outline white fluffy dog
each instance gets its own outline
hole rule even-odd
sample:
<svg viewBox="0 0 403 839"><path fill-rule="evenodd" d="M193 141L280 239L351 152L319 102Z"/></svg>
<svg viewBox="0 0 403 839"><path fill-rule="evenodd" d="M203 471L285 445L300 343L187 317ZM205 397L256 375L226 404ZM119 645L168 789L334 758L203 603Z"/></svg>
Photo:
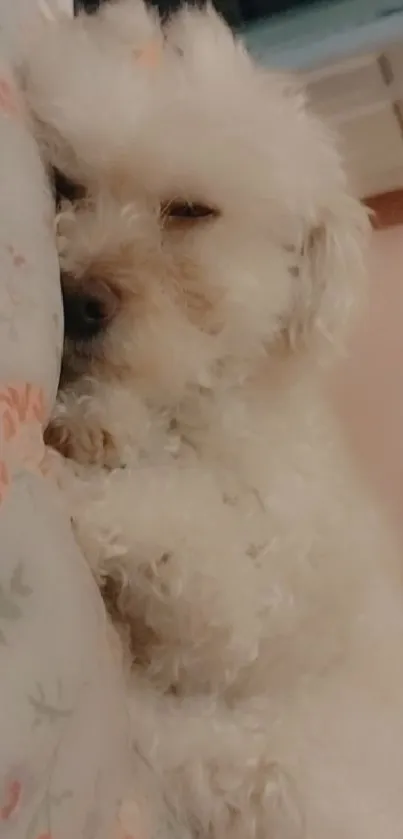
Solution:
<svg viewBox="0 0 403 839"><path fill-rule="evenodd" d="M348 193L334 144L292 83L257 68L212 10L183 10L164 26L136 0L121 0L96 14L46 28L29 55L26 88L46 162L56 169L61 200L58 233L66 324L65 350L59 400L47 440L67 457L64 485L78 538L103 588L113 620L120 627L130 673L133 745L152 769L153 782L176 816L179 835L218 839L403 839L403 607L400 554L350 463L340 431L321 394L320 360L340 341L346 315L361 286L367 222L363 209Z"/></svg>

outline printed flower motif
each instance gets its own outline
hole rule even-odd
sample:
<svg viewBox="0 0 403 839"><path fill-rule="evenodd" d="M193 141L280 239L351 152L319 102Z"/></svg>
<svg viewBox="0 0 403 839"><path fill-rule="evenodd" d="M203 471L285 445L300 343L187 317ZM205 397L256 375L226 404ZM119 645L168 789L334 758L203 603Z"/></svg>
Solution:
<svg viewBox="0 0 403 839"><path fill-rule="evenodd" d="M113 839L137 839L131 830L129 831L124 824L128 821L132 827L133 825L140 825L139 818L140 815L137 807L134 801L126 801L120 808L120 810L113 835ZM138 833L144 838L145 831L139 826Z"/></svg>
<svg viewBox="0 0 403 839"><path fill-rule="evenodd" d="M17 427L16 421L12 411L10 408L6 408L3 415L2 420L2 428L4 441L7 442L15 435ZM0 395L0 401L1 399L1 393Z"/></svg>
<svg viewBox="0 0 403 839"><path fill-rule="evenodd" d="M117 825L116 831L114 834L113 839L135 839L135 837L131 834L127 833L127 832L122 825L120 821L119 821Z"/></svg>
<svg viewBox="0 0 403 839"><path fill-rule="evenodd" d="M27 383L22 385L10 386L0 390L0 503L3 501L10 483L10 473L7 455L13 454L27 469L40 469L44 447L42 435L42 429L46 416L46 408L43 390L31 384ZM14 451L10 448L13 443Z"/></svg>
<svg viewBox="0 0 403 839"><path fill-rule="evenodd" d="M20 781L15 779L9 781L5 785L2 804L0 806L0 822L9 820L17 808L21 798L22 789L22 785Z"/></svg>
<svg viewBox="0 0 403 839"><path fill-rule="evenodd" d="M9 473L5 462L0 460L0 504L1 504L7 492L10 482Z"/></svg>
<svg viewBox="0 0 403 839"><path fill-rule="evenodd" d="M4 78L0 78L0 112L3 112L6 116L14 117L18 116L20 111L16 93L11 82Z"/></svg>
<svg viewBox="0 0 403 839"><path fill-rule="evenodd" d="M4 390L0 392L0 410L2 404L8 412L9 418L13 417L14 423L14 434L20 423L34 421L43 422L46 414L43 390L27 382L26 384L17 386L9 386Z"/></svg>
<svg viewBox="0 0 403 839"><path fill-rule="evenodd" d="M12 245L7 245L6 249L10 256L12 260L13 265L17 268L25 266L27 262L26 258L20 253L16 251Z"/></svg>

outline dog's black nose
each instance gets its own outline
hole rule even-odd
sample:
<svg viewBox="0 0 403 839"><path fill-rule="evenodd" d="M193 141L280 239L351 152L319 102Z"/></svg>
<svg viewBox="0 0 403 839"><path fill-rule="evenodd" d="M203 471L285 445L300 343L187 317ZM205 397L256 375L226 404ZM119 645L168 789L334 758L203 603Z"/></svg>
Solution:
<svg viewBox="0 0 403 839"><path fill-rule="evenodd" d="M85 282L85 287L78 285L74 286L68 278L62 276L62 290L64 314L65 336L74 341L91 341L100 336L108 327L118 310L119 301L116 292L103 281L94 280Z"/></svg>

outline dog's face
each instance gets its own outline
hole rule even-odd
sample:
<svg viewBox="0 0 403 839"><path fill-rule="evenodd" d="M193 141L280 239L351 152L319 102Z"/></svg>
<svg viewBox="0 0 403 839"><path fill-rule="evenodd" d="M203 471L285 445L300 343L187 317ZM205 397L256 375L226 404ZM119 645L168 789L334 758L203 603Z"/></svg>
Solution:
<svg viewBox="0 0 403 839"><path fill-rule="evenodd" d="M104 379L128 379L151 398L175 398L190 386L210 387L216 377L241 382L268 356L294 351L316 333L337 333L341 312L348 306L361 271L362 233L366 226L364 212L347 194L336 150L321 124L307 112L303 97L285 81L257 69L212 11L183 10L164 28L135 0L123 0L94 17L55 25L33 55L28 76L28 94L41 131L46 162L54 169L59 202L58 235L65 314L65 376L90 375Z"/></svg>

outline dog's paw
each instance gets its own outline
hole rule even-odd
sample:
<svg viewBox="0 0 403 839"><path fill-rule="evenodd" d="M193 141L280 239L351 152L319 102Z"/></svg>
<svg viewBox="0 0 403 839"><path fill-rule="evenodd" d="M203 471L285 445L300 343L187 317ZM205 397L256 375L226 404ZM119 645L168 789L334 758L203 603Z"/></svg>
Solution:
<svg viewBox="0 0 403 839"><path fill-rule="evenodd" d="M98 424L81 423L73 418L66 419L65 421L58 419L51 421L45 431L44 439L46 444L57 451L64 457L82 465L95 465L111 469L116 468L120 465L116 449L112 435Z"/></svg>

